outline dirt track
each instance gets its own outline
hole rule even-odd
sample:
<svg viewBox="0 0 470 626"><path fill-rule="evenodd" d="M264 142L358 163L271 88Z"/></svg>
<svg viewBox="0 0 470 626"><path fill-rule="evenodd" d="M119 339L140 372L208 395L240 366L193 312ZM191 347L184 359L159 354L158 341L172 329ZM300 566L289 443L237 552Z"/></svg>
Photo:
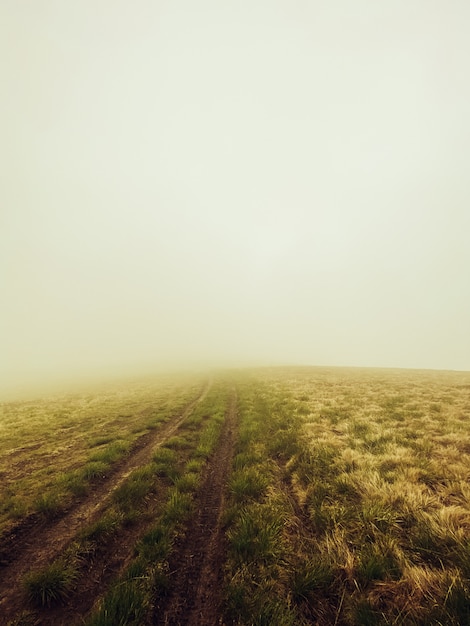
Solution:
<svg viewBox="0 0 470 626"><path fill-rule="evenodd" d="M173 555L170 562L171 577L169 595L156 600L152 624L171 626L183 625L198 626L214 626L222 623L221 612L222 600L221 593L226 546L221 520L224 505L227 477L229 473L235 442L237 421L236 394L233 390L229 404L218 447L208 465L203 483L197 496L197 509L189 529L183 542Z"/></svg>
<svg viewBox="0 0 470 626"><path fill-rule="evenodd" d="M2 592L0 600L0 623L5 624L26 607L22 584L22 579L31 569L40 569L59 555L73 539L81 528L99 518L103 509L107 506L111 494L123 483L133 470L149 462L155 449L171 436L191 413L197 404L203 400L212 384L208 382L196 399L189 403L182 413L160 428L141 437L129 456L119 463L114 469L112 474L93 489L86 499L78 503L58 520L45 523L29 523L10 535L1 547L3 565L0 569L0 588ZM60 620L49 622L59 624Z"/></svg>

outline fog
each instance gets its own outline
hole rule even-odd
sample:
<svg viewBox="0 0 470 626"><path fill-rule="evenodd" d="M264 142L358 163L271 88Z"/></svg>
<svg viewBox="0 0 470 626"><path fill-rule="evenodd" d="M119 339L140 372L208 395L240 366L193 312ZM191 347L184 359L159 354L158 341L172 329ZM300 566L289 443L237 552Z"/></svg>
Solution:
<svg viewBox="0 0 470 626"><path fill-rule="evenodd" d="M470 176L470 80L470 4L465 0L324 1L290 0L159 0L83 0L79 2L2 0L0 7L1 123L0 250L1 284L0 373L4 389L66 378L132 374L162 368L293 364L378 366L470 370Z"/></svg>

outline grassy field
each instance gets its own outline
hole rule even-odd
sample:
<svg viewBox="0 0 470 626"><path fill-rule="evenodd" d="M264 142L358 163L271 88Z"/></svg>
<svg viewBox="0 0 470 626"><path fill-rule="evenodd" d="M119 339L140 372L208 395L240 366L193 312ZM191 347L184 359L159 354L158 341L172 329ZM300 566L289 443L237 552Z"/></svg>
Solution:
<svg viewBox="0 0 470 626"><path fill-rule="evenodd" d="M156 427L184 405L194 394L200 380L162 377L156 380L110 386L88 393L54 396L20 402L7 402L0 405L0 534L4 533L14 522L32 514L53 515L60 509L66 508L74 497L84 495L92 481L107 473L113 464L127 454L141 435Z"/></svg>
<svg viewBox="0 0 470 626"><path fill-rule="evenodd" d="M90 393L2 405L0 463L2 491L0 525L0 583L6 594L0 605L10 625L86 623L91 626L124 624L219 623L269 625L470 624L470 373L326 368L275 368L217 373L210 378L163 378ZM57 542L58 530L67 527L62 544ZM217 508L213 515L205 518L203 508ZM211 590L204 590L209 571Z"/></svg>
<svg viewBox="0 0 470 626"><path fill-rule="evenodd" d="M244 386L241 407L242 421L235 470L231 480L232 500L230 535L228 600L232 615L243 622L291 624L470 624L470 376L463 374L391 371L305 369L263 372Z"/></svg>

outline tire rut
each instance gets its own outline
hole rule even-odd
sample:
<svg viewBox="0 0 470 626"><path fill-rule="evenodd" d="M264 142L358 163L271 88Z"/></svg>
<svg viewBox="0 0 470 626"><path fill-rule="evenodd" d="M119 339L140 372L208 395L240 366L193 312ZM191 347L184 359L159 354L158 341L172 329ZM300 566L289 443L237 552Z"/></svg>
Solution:
<svg viewBox="0 0 470 626"><path fill-rule="evenodd" d="M26 525L24 531L10 537L9 545L2 551L8 555L8 564L0 569L0 586L2 593L0 600L0 613L5 623L20 611L26 608L22 580L27 573L33 569L39 569L54 560L71 542L82 527L97 520L108 504L112 493L121 486L133 471L139 467L148 463L155 449L161 445L178 430L180 426L207 394L212 384L210 379L195 399L190 402L182 412L155 432L153 431L142 437L132 452L110 476L97 486L84 501L79 502L59 519L40 524Z"/></svg>
<svg viewBox="0 0 470 626"><path fill-rule="evenodd" d="M170 591L167 596L156 600L152 624L159 626L211 626L223 623L221 615L223 571L227 545L221 521L226 495L226 485L233 455L237 424L236 393L232 391L217 448L206 471L205 477L198 495L197 508L189 529L180 547L170 560Z"/></svg>

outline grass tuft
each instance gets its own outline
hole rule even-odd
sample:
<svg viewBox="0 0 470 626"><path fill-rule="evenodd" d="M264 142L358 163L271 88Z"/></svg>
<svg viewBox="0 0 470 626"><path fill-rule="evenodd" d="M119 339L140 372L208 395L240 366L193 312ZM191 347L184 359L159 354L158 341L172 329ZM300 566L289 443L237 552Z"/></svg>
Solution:
<svg viewBox="0 0 470 626"><path fill-rule="evenodd" d="M255 504L242 510L233 527L227 533L231 550L235 560L240 562L271 561L275 560L282 553L282 530L284 523L283 519L274 514L271 509Z"/></svg>
<svg viewBox="0 0 470 626"><path fill-rule="evenodd" d="M295 600L311 600L315 592L320 589L327 589L333 580L334 574L334 568L327 555L319 555L315 557L296 565L291 574L290 588Z"/></svg>
<svg viewBox="0 0 470 626"><path fill-rule="evenodd" d="M141 624L146 612L148 599L138 580L131 580L124 583L117 584L105 597L98 613L93 616L86 622L87 626L128 626L132 625L137 626Z"/></svg>
<svg viewBox="0 0 470 626"><path fill-rule="evenodd" d="M256 467L249 467L238 470L233 473L230 480L229 487L231 493L237 502L242 502L249 499L259 499L265 493L270 481L269 476L258 466Z"/></svg>
<svg viewBox="0 0 470 626"><path fill-rule="evenodd" d="M64 601L68 596L77 577L77 571L75 567L68 564L64 561L59 560L38 571L32 572L25 577L24 583L29 600L35 605L43 607L48 607Z"/></svg>
<svg viewBox="0 0 470 626"><path fill-rule="evenodd" d="M53 492L46 492L37 497L34 503L36 511L42 516L47 519L52 519L58 515L62 511L63 505L59 496L59 495Z"/></svg>

